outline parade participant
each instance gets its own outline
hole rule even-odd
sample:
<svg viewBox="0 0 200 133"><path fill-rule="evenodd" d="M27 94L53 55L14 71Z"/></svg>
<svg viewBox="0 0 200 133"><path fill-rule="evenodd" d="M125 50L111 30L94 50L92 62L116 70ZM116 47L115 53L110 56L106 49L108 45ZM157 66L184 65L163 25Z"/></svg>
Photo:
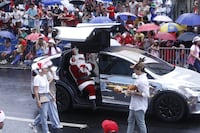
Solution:
<svg viewBox="0 0 200 133"><path fill-rule="evenodd" d="M76 48L73 49L73 54L70 60L70 64L69 69L77 84L80 91L86 90L89 94L89 100L91 101L92 105L92 109L94 110L96 109L96 105L95 101L96 97L95 83L93 79L91 79L91 72L94 68L94 65L85 61L85 58L83 54L79 54L78 49Z"/></svg>
<svg viewBox="0 0 200 133"><path fill-rule="evenodd" d="M49 86L49 82L47 78L48 68L49 63L48 61L46 62L40 62L37 64L39 69L38 72L38 73L34 78L33 86L34 94L36 99L37 105L39 109L39 118L37 118L37 123L39 120L42 126L42 132L45 133L49 133L49 127L48 129L47 119L49 115L50 120L52 123L52 128L60 128L60 123L57 110L55 103L55 98L51 92L50 91ZM58 121L55 120L55 118L58 118Z"/></svg>
<svg viewBox="0 0 200 133"><path fill-rule="evenodd" d="M147 109L148 105L149 89L149 84L147 76L145 72L144 71L144 58L140 58L139 62L137 64L129 66L134 70L134 73L138 76L135 81L134 85L129 85L128 88L138 88L136 89L128 89L126 93L126 96L131 96L131 101L129 106L129 110L128 123L127 133L133 133L135 125L135 123L137 124L139 129L139 133L147 133L147 130L145 122L145 113Z"/></svg>

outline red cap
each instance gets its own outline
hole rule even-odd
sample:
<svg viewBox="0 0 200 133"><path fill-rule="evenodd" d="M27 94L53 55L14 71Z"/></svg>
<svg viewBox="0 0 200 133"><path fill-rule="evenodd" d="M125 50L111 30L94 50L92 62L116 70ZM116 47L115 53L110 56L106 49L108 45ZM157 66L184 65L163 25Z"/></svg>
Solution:
<svg viewBox="0 0 200 133"><path fill-rule="evenodd" d="M116 122L111 120L104 120L102 123L102 128L104 129L104 133L111 133L114 132L112 133L118 132L118 126Z"/></svg>

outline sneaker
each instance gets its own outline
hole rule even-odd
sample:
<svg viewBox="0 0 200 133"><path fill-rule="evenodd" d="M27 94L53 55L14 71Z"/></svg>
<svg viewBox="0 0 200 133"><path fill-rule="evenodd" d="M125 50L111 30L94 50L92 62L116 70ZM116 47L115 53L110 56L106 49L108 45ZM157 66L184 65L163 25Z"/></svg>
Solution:
<svg viewBox="0 0 200 133"><path fill-rule="evenodd" d="M6 60L2 60L4 61L3 64L7 64L9 62Z"/></svg>
<svg viewBox="0 0 200 133"><path fill-rule="evenodd" d="M30 123L28 124L31 129L32 129L34 133L35 133L39 132L37 131L37 127L32 123Z"/></svg>
<svg viewBox="0 0 200 133"><path fill-rule="evenodd" d="M8 63L7 60L2 60L0 63L1 64L7 64Z"/></svg>

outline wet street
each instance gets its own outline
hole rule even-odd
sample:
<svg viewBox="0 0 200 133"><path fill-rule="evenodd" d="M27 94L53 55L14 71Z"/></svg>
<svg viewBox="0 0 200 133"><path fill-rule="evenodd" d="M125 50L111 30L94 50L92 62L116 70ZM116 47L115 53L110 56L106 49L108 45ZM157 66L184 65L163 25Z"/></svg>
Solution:
<svg viewBox="0 0 200 133"><path fill-rule="evenodd" d="M37 109L34 98L32 100L30 88L31 83L30 70L4 69L0 69L0 109L4 110L6 115L5 126L2 133L32 133L32 130L27 126L34 118L37 114ZM122 112L115 110L115 111L107 109L99 109L94 112L90 110L84 109L77 109L75 110L59 114L63 125L64 125L64 133L103 133L101 126L101 122L105 119L111 119L116 121L119 125L119 133L126 133L127 124L126 120L128 116L128 112ZM165 123L158 120L151 115L147 115L147 121L148 133L200 133L200 115L192 116L189 118L179 122L173 123Z"/></svg>

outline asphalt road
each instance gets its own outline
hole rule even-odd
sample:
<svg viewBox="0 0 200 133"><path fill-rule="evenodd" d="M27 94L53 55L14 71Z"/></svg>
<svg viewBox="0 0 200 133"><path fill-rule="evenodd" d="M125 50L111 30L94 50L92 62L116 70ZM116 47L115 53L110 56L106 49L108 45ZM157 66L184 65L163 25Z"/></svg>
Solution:
<svg viewBox="0 0 200 133"><path fill-rule="evenodd" d="M5 126L2 133L32 133L32 130L28 127L28 123L32 122L37 113L37 108L34 100L32 99L30 91L30 80L31 82L30 74L30 70L7 69L3 68L2 70L0 67L0 109L4 110L6 115ZM61 113L59 114L63 125L64 125L63 132L66 133L103 133L101 126L101 122L105 119L110 119L115 120L118 124L120 129L119 133L126 133L128 112L121 112L117 110L101 109L94 112L90 110L86 109L76 109L69 112ZM148 129L148 133L199 133L200 129L200 115L192 116L189 118L179 122L173 123L165 123L156 119L151 115L147 115L146 120L147 125Z"/></svg>

